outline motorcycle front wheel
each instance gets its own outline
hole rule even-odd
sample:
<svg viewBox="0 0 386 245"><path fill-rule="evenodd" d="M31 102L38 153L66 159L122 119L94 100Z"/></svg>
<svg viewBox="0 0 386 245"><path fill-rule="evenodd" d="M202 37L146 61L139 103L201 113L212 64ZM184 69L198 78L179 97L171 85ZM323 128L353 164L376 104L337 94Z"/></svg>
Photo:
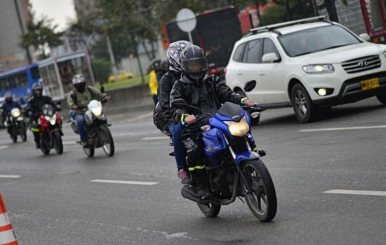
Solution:
<svg viewBox="0 0 386 245"><path fill-rule="evenodd" d="M20 126L20 136L23 142L26 142L27 140L27 131L25 123L24 122L22 126Z"/></svg>
<svg viewBox="0 0 386 245"><path fill-rule="evenodd" d="M257 160L252 160L243 162L241 169L242 173L239 173L244 175L245 179L248 183L252 193L247 193L245 196L246 201L249 208L253 214L259 221L264 222L269 222L275 217L277 210L277 200L275 188L272 179L268 170L263 162L259 159ZM243 178L241 178L241 184L243 193L246 193L246 187Z"/></svg>
<svg viewBox="0 0 386 245"><path fill-rule="evenodd" d="M13 143L17 143L17 135L13 135L12 138Z"/></svg>
<svg viewBox="0 0 386 245"><path fill-rule="evenodd" d="M62 154L63 152L63 145L61 136L59 131L55 131L53 137L54 142L52 143L54 143L54 147L57 154Z"/></svg>
<svg viewBox="0 0 386 245"><path fill-rule="evenodd" d="M50 153L50 147L43 141L45 140L41 140L40 147L41 150L44 155L49 155Z"/></svg>
<svg viewBox="0 0 386 245"><path fill-rule="evenodd" d="M86 155L86 156L90 158L94 156L95 152L95 148L89 147L85 148L83 148L84 152Z"/></svg>
<svg viewBox="0 0 386 245"><path fill-rule="evenodd" d="M219 204L210 203L208 204L203 204L197 203L198 206L201 212L207 217L212 218L217 217L221 209L221 205Z"/></svg>
<svg viewBox="0 0 386 245"><path fill-rule="evenodd" d="M114 155L115 151L114 141L110 131L107 125L101 125L100 128L100 139L102 147L104 151L107 156L111 157Z"/></svg>

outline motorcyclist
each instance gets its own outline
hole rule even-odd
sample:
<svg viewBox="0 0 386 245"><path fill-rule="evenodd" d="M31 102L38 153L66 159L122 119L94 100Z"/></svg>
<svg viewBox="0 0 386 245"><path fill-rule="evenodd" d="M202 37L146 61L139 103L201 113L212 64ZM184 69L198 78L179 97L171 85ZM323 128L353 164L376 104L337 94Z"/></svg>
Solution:
<svg viewBox="0 0 386 245"><path fill-rule="evenodd" d="M157 72L161 70L160 66L161 60L159 59L153 59L151 62L151 67L152 69L149 74L150 78L149 79L149 84L150 92L151 92L154 103L155 106L158 102L157 90L158 90Z"/></svg>
<svg viewBox="0 0 386 245"><path fill-rule="evenodd" d="M6 92L4 97L5 99L5 101L2 106L2 119L3 125L6 125L7 127L7 130L10 136L12 137L12 127L10 127L8 126L8 122L11 122L9 117L12 109L14 108L18 108L21 109L20 105L17 102L13 101L13 94L10 92ZM7 125L5 124L7 123Z"/></svg>
<svg viewBox="0 0 386 245"><path fill-rule="evenodd" d="M158 85L160 85L160 82L163 75L168 72L169 68L169 64L167 60L162 60L160 64L160 69L156 74Z"/></svg>
<svg viewBox="0 0 386 245"><path fill-rule="evenodd" d="M54 103L51 97L42 95L43 89L43 87L41 83L35 83L32 87L32 91L33 95L28 102L28 103L25 110L27 116L30 118L31 130L33 133L36 146L37 149L41 148L40 147L40 139L39 132L41 131L41 127L38 123L38 119L40 115L41 115L43 111L43 107L45 104L49 104L55 107Z"/></svg>
<svg viewBox="0 0 386 245"><path fill-rule="evenodd" d="M186 47L192 45L190 42L184 41L178 41L170 44L167 53L167 60L169 67L169 71L165 73L162 77L160 81L159 88L159 93L158 97L161 108L164 115L168 121L168 129L172 136L175 156L177 167L177 175L179 179L182 184L190 184L191 180L187 174L188 170L186 163L186 150L184 145L182 141L181 134L183 128L181 123L172 123L175 121L173 119L174 109L170 108L170 94L173 86L175 82L180 78L182 70L181 71L180 55L182 50Z"/></svg>
<svg viewBox="0 0 386 245"><path fill-rule="evenodd" d="M234 92L218 77L214 75L208 76L208 68L207 59L203 50L197 46L193 45L185 48L181 53L180 57L181 61L182 75L180 79L174 84L170 97L171 105L174 100L181 98L188 102L189 105L199 108L202 112L202 114L209 113L213 116L218 110L222 103L229 102L237 104L244 104L251 107L255 105L254 101L249 100L248 98ZM185 127L182 133L183 141L186 148L188 156L187 161L191 175L195 180L199 189L199 194L202 199L210 198L210 189L204 163L203 164L204 144L201 138L201 132L200 127L208 122L201 122L202 124L196 123L194 130L189 127ZM179 109L174 110L174 119L179 122L189 124L194 122L196 118L194 114L189 113L189 110Z"/></svg>
<svg viewBox="0 0 386 245"><path fill-rule="evenodd" d="M72 82L74 89L69 94L67 99L67 103L73 112L74 118L77 124L77 128L80 136L81 143L83 147L88 147L87 137L85 129L85 122L84 115L87 110L88 103L92 100L96 100L101 101L104 99L108 100L111 98L103 94L95 88L91 86L86 86L86 81L83 75L78 74L73 77Z"/></svg>

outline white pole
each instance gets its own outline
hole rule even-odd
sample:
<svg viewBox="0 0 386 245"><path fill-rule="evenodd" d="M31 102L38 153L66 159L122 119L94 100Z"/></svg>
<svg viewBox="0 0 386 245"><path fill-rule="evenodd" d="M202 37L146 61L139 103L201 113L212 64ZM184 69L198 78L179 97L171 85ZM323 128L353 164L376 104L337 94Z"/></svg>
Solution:
<svg viewBox="0 0 386 245"><path fill-rule="evenodd" d="M192 44L194 44L193 41L191 34L191 32L188 32L189 40Z"/></svg>

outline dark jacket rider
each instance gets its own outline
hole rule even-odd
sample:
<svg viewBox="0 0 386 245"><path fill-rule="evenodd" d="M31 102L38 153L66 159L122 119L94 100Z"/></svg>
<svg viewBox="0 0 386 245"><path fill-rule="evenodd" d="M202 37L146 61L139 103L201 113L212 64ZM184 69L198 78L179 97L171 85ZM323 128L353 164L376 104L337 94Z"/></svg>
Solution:
<svg viewBox="0 0 386 245"><path fill-rule="evenodd" d="M53 105L51 106L55 107L54 102L51 97L42 95L43 87L41 83L35 83L32 87L33 97L30 98L27 105L25 110L26 114L26 116L30 117L31 129L33 133L36 146L37 149L41 148L40 147L40 138L39 133L41 130L40 126L38 123L38 119L39 117L42 113L43 106L46 104Z"/></svg>
<svg viewBox="0 0 386 245"><path fill-rule="evenodd" d="M13 100L13 96L11 92L6 92L4 98L5 96L5 101L2 106L2 121L4 126L6 121L8 122L7 118L9 118L11 110L15 108L17 108L21 109L20 104L14 101ZM7 130L10 135L11 133L12 127L7 127Z"/></svg>
<svg viewBox="0 0 386 245"><path fill-rule="evenodd" d="M188 104L201 109L202 114L209 113L213 115L218 111L222 103L229 102L240 104L244 103L249 106L254 106L254 102L234 92L218 77L213 75L209 76L207 73L207 59L202 49L197 46L193 45L184 49L181 54L181 66L183 73L182 77L174 85L170 97L171 103L175 100L181 98L188 102ZM200 193L202 199L208 198L210 191L206 174L205 165L203 162L203 143L201 137L200 123L193 129L190 127L185 127L182 135L184 143L188 153L187 163L190 171L198 186ZM194 122L196 118L194 114L198 114L197 112L193 113L182 109L176 109L174 115L175 120L189 124Z"/></svg>

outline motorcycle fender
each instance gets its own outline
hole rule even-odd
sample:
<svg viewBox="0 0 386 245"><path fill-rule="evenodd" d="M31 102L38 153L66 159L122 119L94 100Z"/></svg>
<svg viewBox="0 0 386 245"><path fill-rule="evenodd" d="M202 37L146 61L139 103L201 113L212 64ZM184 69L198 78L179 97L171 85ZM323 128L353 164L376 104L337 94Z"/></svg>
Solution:
<svg viewBox="0 0 386 245"><path fill-rule="evenodd" d="M17 121L24 121L24 118L23 117L19 117L18 116Z"/></svg>
<svg viewBox="0 0 386 245"><path fill-rule="evenodd" d="M84 115L86 124L89 125L91 125L93 122L94 117L93 116L91 112L92 111L87 111Z"/></svg>
<svg viewBox="0 0 386 245"><path fill-rule="evenodd" d="M257 153L252 151L248 151L238 154L236 154L236 159L235 159L237 163L237 167L240 168L240 166L243 161L259 159L260 157L261 156Z"/></svg>

